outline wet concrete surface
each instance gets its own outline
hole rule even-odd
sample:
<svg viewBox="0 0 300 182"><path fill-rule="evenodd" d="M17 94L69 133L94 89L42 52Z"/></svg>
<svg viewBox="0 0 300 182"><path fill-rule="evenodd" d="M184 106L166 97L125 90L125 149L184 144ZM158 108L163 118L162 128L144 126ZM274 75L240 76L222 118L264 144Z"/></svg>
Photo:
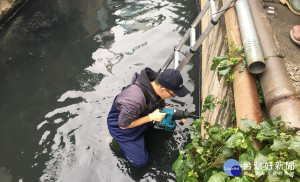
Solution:
<svg viewBox="0 0 300 182"><path fill-rule="evenodd" d="M280 55L284 56L286 62L287 72L291 80L299 95L300 95L300 48L293 44L290 38L290 30L296 25L300 25L300 16L294 14L289 10L288 6L280 3L279 0L275 0L271 1L264 1L263 3L265 6L265 11L269 20L274 31L274 35L277 41ZM267 9L274 9L274 13L267 13Z"/></svg>

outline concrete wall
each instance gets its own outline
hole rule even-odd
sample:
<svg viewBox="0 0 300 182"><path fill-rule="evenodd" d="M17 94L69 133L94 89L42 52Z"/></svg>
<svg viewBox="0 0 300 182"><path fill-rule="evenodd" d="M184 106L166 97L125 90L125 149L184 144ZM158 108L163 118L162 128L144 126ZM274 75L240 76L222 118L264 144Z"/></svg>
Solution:
<svg viewBox="0 0 300 182"><path fill-rule="evenodd" d="M11 16L13 14L18 10L18 7L21 7L19 6L28 0L0 0L0 26L1 28L2 24L6 22Z"/></svg>
<svg viewBox="0 0 300 182"><path fill-rule="evenodd" d="M0 15L1 15L12 7L13 2L17 0L1 0L0 3Z"/></svg>
<svg viewBox="0 0 300 182"><path fill-rule="evenodd" d="M205 99L208 95L214 95L216 99L215 100L216 107L213 112L207 111L204 113L202 115L205 121L209 121L212 125L214 123L218 123L224 127L231 126L234 124L231 120L234 109L234 101L232 87L232 83L226 82L223 77L219 82L217 75L217 71L210 70L211 64L212 66L212 61L215 56L220 56L228 53L228 49L226 35L226 28L225 23L224 16L222 16L219 21L217 25L213 28L209 35L205 40L202 45L202 105ZM210 9L203 18L201 26L202 32L211 20L210 15ZM226 99L227 103L226 107L223 107L216 102ZM215 0L217 9L219 9L222 5L222 0ZM207 0L201 0L201 7L203 7Z"/></svg>

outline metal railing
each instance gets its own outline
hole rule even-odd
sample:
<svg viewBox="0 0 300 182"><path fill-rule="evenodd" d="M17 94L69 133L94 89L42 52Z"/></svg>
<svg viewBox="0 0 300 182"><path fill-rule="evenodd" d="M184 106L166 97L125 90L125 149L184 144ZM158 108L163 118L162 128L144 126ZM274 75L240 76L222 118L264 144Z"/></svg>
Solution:
<svg viewBox="0 0 300 182"><path fill-rule="evenodd" d="M174 60L174 69L181 71L186 64L188 63L191 58L196 52L201 45L212 29L217 23L219 19L224 13L228 8L230 5L234 0L227 0L218 12L216 12L215 4L215 0L208 0L194 21L189 29L188 29L178 45L174 47L174 51L169 57L163 66L159 71L160 72L161 72L168 68L172 61ZM209 8L211 11L211 20L200 37L199 37L196 42L196 28L207 11ZM186 42L190 37L190 49L183 54L185 55L184 59L179 62L179 54L181 49Z"/></svg>

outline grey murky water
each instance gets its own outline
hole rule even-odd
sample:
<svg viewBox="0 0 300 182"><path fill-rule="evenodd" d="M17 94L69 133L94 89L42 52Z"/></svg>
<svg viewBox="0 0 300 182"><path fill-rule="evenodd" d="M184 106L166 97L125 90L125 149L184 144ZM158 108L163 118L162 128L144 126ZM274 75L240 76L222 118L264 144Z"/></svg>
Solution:
<svg viewBox="0 0 300 182"><path fill-rule="evenodd" d="M169 0L165 1L155 0L138 1L130 0L106 0L90 0L82 1L78 0L52 1L41 0L28 3L19 15L0 32L0 104L0 181L79 181L175 181L171 166L178 156L178 149L182 149L188 137L186 128L188 124L178 127L173 134L162 131L156 131L147 136L147 140L152 161L150 165L142 169L134 169L119 155L117 146L112 141L107 129L106 117L115 96L120 92L121 88L129 83L134 72L139 72L146 66L156 70L161 67L196 16L195 0ZM167 101L181 109L186 108L191 112L197 110L198 100L197 80L198 74L197 64L188 64L182 72L186 85L193 93L183 98L177 98ZM188 50L186 45L183 50Z"/></svg>

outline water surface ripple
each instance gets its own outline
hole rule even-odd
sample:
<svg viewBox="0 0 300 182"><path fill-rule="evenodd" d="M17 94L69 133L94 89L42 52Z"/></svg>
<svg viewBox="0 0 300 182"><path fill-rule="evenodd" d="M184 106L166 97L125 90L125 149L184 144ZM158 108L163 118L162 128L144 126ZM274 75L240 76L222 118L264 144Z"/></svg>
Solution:
<svg viewBox="0 0 300 182"><path fill-rule="evenodd" d="M106 118L114 98L124 86L128 85L134 72L140 72L145 66L157 70L161 67L192 22L196 15L195 2L175 0L162 1L158 0L113 0L102 1L88 0L83 2L79 0L55 1L47 1L43 0L30 2L16 19L0 32L0 65L1 100L0 143L0 179L8 181L79 181L175 181L175 176L170 167L178 156L178 150L183 148L188 138L186 127L192 122L177 127L175 132L155 131L146 137L151 158L151 164L141 169L132 168L119 154L117 145L112 140L107 128ZM194 93L183 98L175 98L166 102L180 109L186 108L191 112L196 110L197 102L193 95L197 96L195 87L197 68L191 63L186 66L182 72L186 86ZM188 46L184 46L182 50L187 50Z"/></svg>

